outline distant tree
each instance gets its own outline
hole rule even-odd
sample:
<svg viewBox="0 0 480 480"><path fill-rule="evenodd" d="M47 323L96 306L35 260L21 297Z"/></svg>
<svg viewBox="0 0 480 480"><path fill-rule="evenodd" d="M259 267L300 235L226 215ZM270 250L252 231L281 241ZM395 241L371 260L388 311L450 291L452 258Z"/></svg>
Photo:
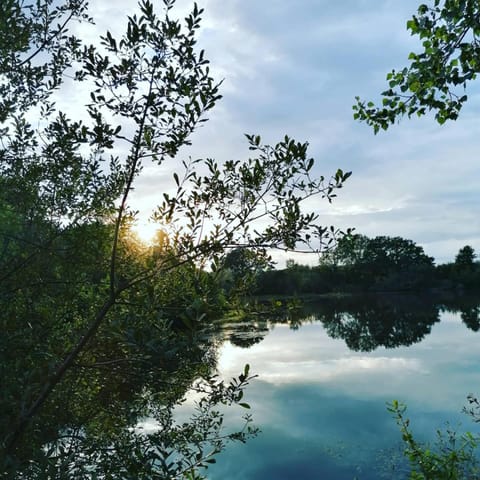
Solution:
<svg viewBox="0 0 480 480"><path fill-rule="evenodd" d="M245 248L235 248L226 254L221 266L234 272L236 276L243 276L252 273L258 273L269 267L271 265L271 261L270 257L265 250L257 250Z"/></svg>
<svg viewBox="0 0 480 480"><path fill-rule="evenodd" d="M220 283L232 300L236 297L241 297L252 291L255 287L258 278L261 273L272 265L270 257L265 249L234 248L225 255L217 270Z"/></svg>
<svg viewBox="0 0 480 480"><path fill-rule="evenodd" d="M422 247L415 244L412 240L404 239L400 237L395 237L379 236L370 240L367 244L364 253L362 261L366 263L375 264L388 268L402 269L422 265L433 266L433 258L426 255Z"/></svg>
<svg viewBox="0 0 480 480"><path fill-rule="evenodd" d="M472 269L474 265L474 261L476 257L476 255L474 250L471 246L467 245L460 249L455 258L455 265L460 268Z"/></svg>
<svg viewBox="0 0 480 480"><path fill-rule="evenodd" d="M295 261L294 259L287 259L286 264L286 269L289 270L293 269L298 265Z"/></svg>
<svg viewBox="0 0 480 480"><path fill-rule="evenodd" d="M422 265L433 266L433 258L426 255L422 247L415 244L413 241L399 237L378 236L371 239L363 235L357 234L356 235L346 236L339 240L338 244L333 254L339 264L352 266L369 265L379 270L392 269L400 269L418 265Z"/></svg>
<svg viewBox="0 0 480 480"><path fill-rule="evenodd" d="M332 253L332 257L337 265L349 270L350 274L348 280L353 285L361 285L365 288L379 288L389 290L417 288L425 283L426 277L433 272L433 258L426 255L422 247L417 245L413 241L399 237L378 236L370 239L364 235L356 234L346 236L339 240L337 247ZM338 272L335 277L339 278Z"/></svg>
<svg viewBox="0 0 480 480"><path fill-rule="evenodd" d="M365 255L365 251L370 240L365 235L357 234L352 234L350 235L346 235L339 240L335 249L327 253L327 259L329 258L334 265L339 265L352 266L362 263Z"/></svg>

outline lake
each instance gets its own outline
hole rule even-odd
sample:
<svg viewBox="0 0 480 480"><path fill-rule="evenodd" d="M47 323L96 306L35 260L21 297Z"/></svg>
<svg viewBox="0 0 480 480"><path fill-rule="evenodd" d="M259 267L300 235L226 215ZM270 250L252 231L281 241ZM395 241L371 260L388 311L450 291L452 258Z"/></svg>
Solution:
<svg viewBox="0 0 480 480"><path fill-rule="evenodd" d="M456 429L476 431L478 427L462 411L469 393L480 394L479 303L475 299L443 301L410 297L374 297L327 300L317 305L309 305L305 312L294 316L284 315L279 321L259 319L255 322L225 325L223 333L225 340L219 351L218 367L223 376L230 377L238 374L247 362L258 376L247 389L246 394L255 422L261 429L260 435L244 444L230 445L217 459L217 464L209 468L207 474L210 480L303 479L366 479L405 478L407 469L403 459L398 427L386 407L386 403L395 399L406 403L413 431L418 438L431 439L438 428L445 428L447 422Z"/></svg>
<svg viewBox="0 0 480 480"><path fill-rule="evenodd" d="M117 339L112 321L110 343L97 342L59 386L30 429L33 434L24 436L17 451L22 464L15 465L7 455L0 463L12 473L1 478L39 478L39 472L51 478L87 478L182 478L222 443L224 434L235 433L244 425L240 416L250 412L261 433L245 442L230 443L206 472L208 480L311 479L354 480L405 479L409 471L403 457L398 428L385 403L395 399L406 403L416 438L429 440L448 423L460 431L477 429L471 418L461 412L469 393L480 394L480 355L478 347L480 324L480 303L478 298L432 298L382 295L327 298L303 306L265 303L241 321L198 322L186 328L175 328L169 323L139 323L134 330L119 330ZM226 379L239 376L247 363L257 376L246 388L244 399L252 408L222 407L231 400L228 382L221 387L215 371ZM3 423L9 422L10 412L18 411L18 398L4 398ZM195 399L204 401L200 409L192 410ZM226 428L218 438L218 429L224 424ZM218 407L225 417L216 413Z"/></svg>

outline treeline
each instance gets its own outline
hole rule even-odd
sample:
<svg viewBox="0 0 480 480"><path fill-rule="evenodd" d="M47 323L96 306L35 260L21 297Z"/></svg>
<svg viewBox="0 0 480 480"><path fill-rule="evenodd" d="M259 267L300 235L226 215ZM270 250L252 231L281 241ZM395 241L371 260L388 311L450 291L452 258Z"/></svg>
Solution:
<svg viewBox="0 0 480 480"><path fill-rule="evenodd" d="M480 289L480 263L475 261L476 257L474 249L467 245L460 249L453 262L436 266L432 257L427 256L422 247L409 240L398 237L379 236L372 238L357 234L342 238L335 249L322 257L318 266L299 265L292 260L287 261L287 268L279 270L269 269L258 273L254 293L258 295L291 295L320 294L336 292L416 292L438 290L454 290L459 292Z"/></svg>

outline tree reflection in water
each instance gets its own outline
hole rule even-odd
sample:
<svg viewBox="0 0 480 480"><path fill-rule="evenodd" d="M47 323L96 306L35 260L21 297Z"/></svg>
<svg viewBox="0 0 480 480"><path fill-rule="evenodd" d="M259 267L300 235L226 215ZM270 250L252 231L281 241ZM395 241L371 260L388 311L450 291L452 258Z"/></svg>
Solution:
<svg viewBox="0 0 480 480"><path fill-rule="evenodd" d="M480 306L477 298L473 297L454 297L442 301L441 310L454 313L459 311L462 320L468 328L476 332L480 329Z"/></svg>
<svg viewBox="0 0 480 480"><path fill-rule="evenodd" d="M302 324L320 321L323 325L327 334L332 338L343 339L349 348L354 351L370 352L379 347L392 348L412 345L421 341L430 333L433 325L440 321L440 312L445 311L458 314L467 327L474 331L480 330L480 308L478 299L469 297L452 297L442 298L408 295L352 295L354 296L326 297L315 303L305 304L302 308L292 309L268 315L270 324L280 323L287 324L293 329L299 329Z"/></svg>
<svg viewBox="0 0 480 480"><path fill-rule="evenodd" d="M430 333L432 325L439 321L439 308L430 302L414 297L405 298L379 297L372 298L352 299L343 302L340 311L338 305L328 303L318 316L327 332L332 338L343 338L350 350L367 352L372 351L379 347L392 348L400 346L408 346L418 342Z"/></svg>
<svg viewBox="0 0 480 480"><path fill-rule="evenodd" d="M244 414L243 391L251 378L248 368L229 383L215 376L215 371L219 339L201 331L175 332L169 326L157 324L148 326L144 324L121 339L114 336L111 331L96 342L84 355L31 424L28 433L13 448L7 449L16 418L11 414L21 408L17 398L2 397L0 416L3 447L0 469L2 478L50 479L91 478L119 479L126 478L199 478L199 472L213 462L215 456L231 441L243 441L256 434L249 415L243 415L242 425L238 430L224 428L223 415L219 410L224 405L239 406L239 415ZM190 417L180 420L177 410L193 392L196 400L195 407L189 406ZM16 358L17 365L10 365L12 372L18 373L22 358Z"/></svg>

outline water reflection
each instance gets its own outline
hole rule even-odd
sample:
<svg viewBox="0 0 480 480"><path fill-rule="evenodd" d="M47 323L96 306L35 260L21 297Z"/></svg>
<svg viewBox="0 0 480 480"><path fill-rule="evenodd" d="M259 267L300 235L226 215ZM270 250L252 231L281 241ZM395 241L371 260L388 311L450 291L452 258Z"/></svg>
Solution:
<svg viewBox="0 0 480 480"><path fill-rule="evenodd" d="M480 391L480 358L477 347L478 339L465 319L475 318L479 302L472 300L462 302L459 298L437 299L386 296L379 298L359 298L323 299L320 303L307 305L302 311L288 309L268 315L270 332L259 342L247 349L238 347L228 342L221 347L219 365L225 376L247 360L259 377L251 386L249 394L256 421L263 433L251 442L228 450L209 474L209 480L231 479L238 480L309 478L378 480L407 478L398 429L385 408L385 402L395 399L407 402L414 431L421 438L427 438L448 421L455 427L461 420L470 431L478 428L460 413L468 393ZM228 325L225 331L226 340L231 336L234 326Z"/></svg>
<svg viewBox="0 0 480 480"><path fill-rule="evenodd" d="M345 299L340 306L334 303L326 304L318 316L330 337L344 339L350 350L366 352L372 351L381 346L388 348L411 345L418 342L431 332L432 325L439 321L439 308L434 304L419 298L374 297L366 299Z"/></svg>
<svg viewBox="0 0 480 480"><path fill-rule="evenodd" d="M219 418L208 415L223 399L207 385L203 387L207 397L213 400L188 423L178 424L175 417L175 408L198 377L210 377L219 367L224 378L236 376L247 362L259 377L247 391L255 419L263 431L261 436L242 446L231 445L208 475L212 480L226 478L238 480L308 478L395 478L391 471L394 466L398 470L401 460L391 461L398 453L397 429L385 410L385 402L396 398L407 401L412 408L414 423L426 432L433 431L454 412L460 411L467 394L480 388L480 359L477 354L476 335L480 325L478 300L457 298L429 299L414 297L383 296L331 298L299 308L270 309L262 314L244 318L242 322L222 323L181 335L166 328L146 323L119 339L111 331L90 348L42 412L15 457L19 461L33 457L37 461L25 470L25 478L38 478L37 472L44 472L45 478L56 478L60 467L71 476L94 470L102 478L133 478L161 471L162 462L179 462L201 446L200 436L211 437L218 434ZM9 432L15 425L14 414L21 409L21 387L35 385L30 377L21 378L22 359L6 353L2 359L2 381L20 385L18 398L1 397L1 432ZM179 464L178 471L188 471L188 463ZM213 443L209 446L215 451L221 445Z"/></svg>
<svg viewBox="0 0 480 480"><path fill-rule="evenodd" d="M476 332L480 329L480 307L475 297L433 297L406 295L364 295L353 296L326 297L314 303L300 304L295 308L285 308L285 303L279 308L265 311L261 318L247 319L235 325L231 333L226 337L235 345L247 348L261 341L267 333L269 328L276 324L287 324L290 328L295 330L306 324L320 321L331 338L344 340L350 350L362 352L369 352L381 347L389 349L418 343L431 333L432 326L440 321L441 312L458 313L466 327Z"/></svg>
<svg viewBox="0 0 480 480"><path fill-rule="evenodd" d="M478 303L478 299L474 297L454 297L452 298L444 299L441 306L442 311L454 312L460 312L461 318L465 325L476 333L480 328L480 306Z"/></svg>
<svg viewBox="0 0 480 480"><path fill-rule="evenodd" d="M268 319L266 316L252 316L242 319L242 322L236 322L233 326L232 324L227 339L234 345L243 348L248 348L262 341L269 332ZM223 333L227 331L228 327L222 326Z"/></svg>
<svg viewBox="0 0 480 480"><path fill-rule="evenodd" d="M22 364L22 358L2 355L2 383L18 389L18 398L0 394L0 478L183 478L231 441L246 440L253 433L248 418L242 421L243 431L222 431L222 414L217 413L218 406L238 404L249 377L247 371L231 385L214 376L220 340L197 329L184 332L174 331L168 323L138 323L136 330L127 330L113 321L107 334L100 334L51 396L38 415L31 421L27 433L13 443L12 439L22 407L22 394L27 395L36 385L29 376L19 376L20 369L40 375L43 365ZM179 421L176 413L186 394L194 390L197 403L192 415ZM243 365L235 376L243 370Z"/></svg>

